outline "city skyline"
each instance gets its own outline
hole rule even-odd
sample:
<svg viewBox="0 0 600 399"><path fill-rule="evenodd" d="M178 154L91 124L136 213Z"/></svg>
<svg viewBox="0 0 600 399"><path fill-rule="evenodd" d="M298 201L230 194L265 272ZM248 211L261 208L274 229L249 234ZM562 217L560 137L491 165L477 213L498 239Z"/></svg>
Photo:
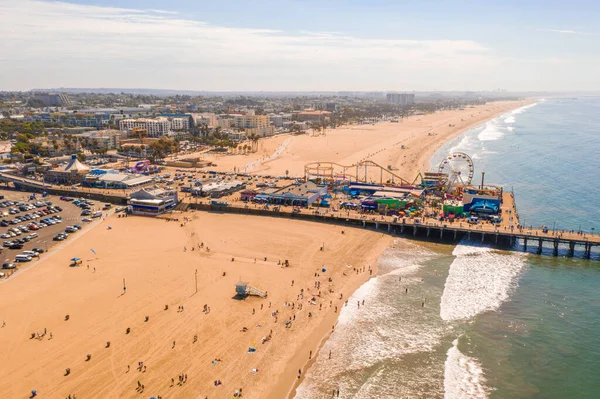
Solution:
<svg viewBox="0 0 600 399"><path fill-rule="evenodd" d="M430 3L426 6L380 0L366 4L360 1L319 3L311 0L281 2L259 1L249 5L239 1L205 4L176 0L165 4L152 0L50 2L37 0L6 0L0 6L0 31L6 39L0 60L4 73L0 79L0 90L23 90L59 87L109 87L212 91L441 91L464 90L553 91L600 90L600 78L595 68L599 59L593 20L600 7L592 2L575 2L587 6L585 15L575 4L563 11L558 2L536 2L478 5Z"/></svg>

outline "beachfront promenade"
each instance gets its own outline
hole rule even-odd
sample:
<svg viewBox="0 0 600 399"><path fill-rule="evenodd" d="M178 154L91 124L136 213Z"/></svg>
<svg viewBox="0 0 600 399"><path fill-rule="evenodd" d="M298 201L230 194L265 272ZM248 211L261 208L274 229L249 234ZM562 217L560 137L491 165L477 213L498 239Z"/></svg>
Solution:
<svg viewBox="0 0 600 399"><path fill-rule="evenodd" d="M392 216L368 215L346 210L334 211L322 208L312 209L294 209L290 207L267 207L263 205L247 204L237 201L224 206L212 205L210 200L187 197L182 198L180 210L191 209L202 211L221 212L276 217L282 217L372 229L399 236L421 240L444 242L456 242L464 238L494 245L507 249L515 249L556 256L576 256L588 259L600 260L600 234L595 234L525 228L517 228L518 217L512 195L506 193L502 210L505 215L509 208L516 211L508 216L513 219L513 225L471 224L464 222L444 222L429 218L397 218ZM114 190L109 193L102 189L84 188L74 189L70 187L58 186L4 174L0 174L0 181L20 184L21 187L34 191L44 190L52 194L83 197L125 206L130 190Z"/></svg>

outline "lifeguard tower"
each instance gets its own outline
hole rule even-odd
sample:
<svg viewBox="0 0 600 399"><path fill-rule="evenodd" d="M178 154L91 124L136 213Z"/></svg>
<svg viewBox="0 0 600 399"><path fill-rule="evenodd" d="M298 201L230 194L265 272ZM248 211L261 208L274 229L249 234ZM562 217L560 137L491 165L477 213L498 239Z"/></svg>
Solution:
<svg viewBox="0 0 600 399"><path fill-rule="evenodd" d="M236 291L237 295L244 297L251 295L258 296L262 298L266 298L268 293L252 286L250 286L248 282L239 281L236 285Z"/></svg>

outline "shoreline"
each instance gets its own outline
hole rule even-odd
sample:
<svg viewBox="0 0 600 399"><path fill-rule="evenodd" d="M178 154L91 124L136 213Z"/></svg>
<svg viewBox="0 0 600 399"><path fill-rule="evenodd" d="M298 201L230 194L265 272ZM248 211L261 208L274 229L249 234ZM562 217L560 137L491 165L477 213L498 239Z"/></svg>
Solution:
<svg viewBox="0 0 600 399"><path fill-rule="evenodd" d="M447 135L444 139L444 141L437 146L433 146L429 148L419 157L417 162L421 169L421 171L429 171L433 166L431 162L435 154L445 145L454 139L460 136L468 131L488 122L508 112L511 112L537 102L537 99L526 99L519 102L518 106L497 112L493 114L486 119L473 122L465 127L465 128L458 131L454 134Z"/></svg>
<svg viewBox="0 0 600 399"><path fill-rule="evenodd" d="M538 100L532 99L526 99L526 100L515 102L514 107L496 112L484 119L475 121L451 134L445 135L444 140L429 146L425 152L418 158L416 165L420 167L419 171L428 171L432 167L431 162L434 155L446 144L457 137L476 127L496 118L501 115L515 110L536 102ZM287 399L294 399L298 388L303 382L307 373L316 361L322 347L330 338L335 330L327 330L319 337L316 351L312 358L305 361L304 365L301 367L302 371L301 377L297 378L293 371L291 377L287 369L282 375L285 380L289 381L289 388L285 397ZM357 285L352 287L352 291L348 294L349 299L358 289L372 278L377 278L379 270L378 265L378 261L383 255L387 246L380 251L378 255L374 256L373 269L374 274ZM273 389L267 399L277 399L281 397L279 389ZM335 326L341 312L334 316ZM293 358L298 358L301 353L296 353ZM303 352L301 356L305 355Z"/></svg>
<svg viewBox="0 0 600 399"><path fill-rule="evenodd" d="M320 354L320 350L334 332L330 325L337 326L339 316L342 310L342 306L338 313L328 314L321 323L318 329L320 334L313 334L307 341L315 348L312 358L308 359L306 351L302 352L296 352L290 362L294 364L293 367L290 363L282 375L283 381L276 385L267 398L268 399L282 399L281 393L285 392L285 398L290 399L294 398L296 391L305 379L306 374L317 359ZM379 260L383 255L384 251L388 248L395 238L389 237L384 242L379 244L368 259L374 274L366 276L368 278L353 281L350 287L350 291L345 298L349 299L359 288L370 280L376 277L379 270L378 265ZM297 367L295 361L301 361L301 358L306 359L300 367ZM297 377L296 369L301 369L302 371L300 378ZM282 391L285 386L289 387Z"/></svg>

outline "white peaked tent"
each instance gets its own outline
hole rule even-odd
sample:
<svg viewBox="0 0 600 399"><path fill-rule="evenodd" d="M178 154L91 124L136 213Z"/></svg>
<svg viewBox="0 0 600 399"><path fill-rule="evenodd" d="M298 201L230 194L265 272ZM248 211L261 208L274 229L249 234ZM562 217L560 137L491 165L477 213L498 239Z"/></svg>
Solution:
<svg viewBox="0 0 600 399"><path fill-rule="evenodd" d="M64 169L65 172L79 173L85 173L89 172L90 168L78 160L76 155L72 155L72 157L69 163Z"/></svg>

